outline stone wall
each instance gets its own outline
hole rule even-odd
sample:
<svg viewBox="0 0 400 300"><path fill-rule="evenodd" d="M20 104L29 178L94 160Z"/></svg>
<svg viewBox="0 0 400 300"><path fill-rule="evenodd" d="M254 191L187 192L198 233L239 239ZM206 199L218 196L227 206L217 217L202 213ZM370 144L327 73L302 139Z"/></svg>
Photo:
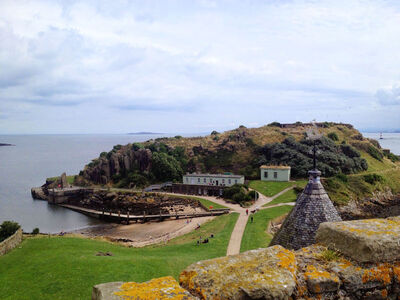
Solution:
<svg viewBox="0 0 400 300"><path fill-rule="evenodd" d="M130 282L126 283L119 282L100 284L94 287L92 300L116 299L193 299L245 300L258 299L340 299L345 300L372 299L400 299L400 217L395 218L323 223L317 231L317 244L294 251L288 250L278 245L263 249L252 250L236 255L201 261L191 265L181 272L178 282L170 277L163 277L143 283Z"/></svg>
<svg viewBox="0 0 400 300"><path fill-rule="evenodd" d="M2 242L0 244L0 256L1 256L7 253L13 249L21 243L22 239L22 230L20 227L14 234Z"/></svg>

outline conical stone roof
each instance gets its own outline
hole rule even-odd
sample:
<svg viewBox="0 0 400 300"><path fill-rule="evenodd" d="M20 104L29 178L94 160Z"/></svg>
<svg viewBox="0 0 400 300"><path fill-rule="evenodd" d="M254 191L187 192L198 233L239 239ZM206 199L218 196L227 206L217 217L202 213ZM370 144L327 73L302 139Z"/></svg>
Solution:
<svg viewBox="0 0 400 300"><path fill-rule="evenodd" d="M270 245L280 245L288 249L299 249L315 243L315 238L316 232L320 224L324 222L330 222L341 221L341 218L331 201L320 181L321 172L317 170L309 171L310 179L302 194L297 199L296 204L291 212L285 220L281 227L272 240Z"/></svg>

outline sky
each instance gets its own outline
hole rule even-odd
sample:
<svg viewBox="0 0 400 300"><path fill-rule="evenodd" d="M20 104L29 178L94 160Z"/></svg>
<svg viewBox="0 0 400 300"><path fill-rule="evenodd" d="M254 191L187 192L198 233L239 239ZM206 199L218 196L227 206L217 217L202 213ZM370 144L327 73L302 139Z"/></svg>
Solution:
<svg viewBox="0 0 400 300"><path fill-rule="evenodd" d="M0 0L0 134L81 133L123 133L141 131L193 133L232 129L241 125L257 127L276 121L283 123L312 120L351 123L359 129L400 129L400 2L375 0L293 1L288 0L260 1L162 0L156 1L37 1Z"/></svg>

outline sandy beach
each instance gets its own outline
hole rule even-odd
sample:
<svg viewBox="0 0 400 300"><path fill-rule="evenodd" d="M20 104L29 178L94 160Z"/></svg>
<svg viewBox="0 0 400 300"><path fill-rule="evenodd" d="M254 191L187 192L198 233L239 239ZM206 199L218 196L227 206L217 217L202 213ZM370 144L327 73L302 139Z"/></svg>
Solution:
<svg viewBox="0 0 400 300"><path fill-rule="evenodd" d="M136 223L128 225L112 224L103 224L91 227L89 227L73 231L70 233L79 234L88 237L102 237L114 242L121 242L133 247L141 247L153 244L161 243L165 243L169 240L178 236L180 236L195 230L199 223L201 225L211 220L216 217L199 217L201 218L170 220L159 222Z"/></svg>

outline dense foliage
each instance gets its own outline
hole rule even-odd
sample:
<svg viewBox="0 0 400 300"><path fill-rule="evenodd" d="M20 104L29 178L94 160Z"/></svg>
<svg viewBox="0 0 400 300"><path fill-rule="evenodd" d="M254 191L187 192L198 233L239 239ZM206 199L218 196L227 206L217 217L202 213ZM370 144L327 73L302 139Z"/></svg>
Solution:
<svg viewBox="0 0 400 300"><path fill-rule="evenodd" d="M249 191L248 187L246 185L238 184L233 185L233 186L225 188L223 194L223 198L232 200L237 203L241 203L253 200L257 197L258 197L257 193L254 191Z"/></svg>
<svg viewBox="0 0 400 300"><path fill-rule="evenodd" d="M6 239L14 234L20 227L21 226L17 223L12 221L4 221L0 226L0 242L4 241Z"/></svg>
<svg viewBox="0 0 400 300"><path fill-rule="evenodd" d="M281 143L268 144L260 149L260 153L259 164L283 164L291 166L291 173L293 177L306 177L308 170L312 169L313 163L312 156L313 142L309 140L304 139L298 142L292 137L288 137ZM317 160L317 168L322 172L323 176L332 176L339 173L348 174L363 171L368 169L368 165L365 159L361 158L359 152L351 146L346 144L337 145L330 139L324 137L316 142L318 151Z"/></svg>

